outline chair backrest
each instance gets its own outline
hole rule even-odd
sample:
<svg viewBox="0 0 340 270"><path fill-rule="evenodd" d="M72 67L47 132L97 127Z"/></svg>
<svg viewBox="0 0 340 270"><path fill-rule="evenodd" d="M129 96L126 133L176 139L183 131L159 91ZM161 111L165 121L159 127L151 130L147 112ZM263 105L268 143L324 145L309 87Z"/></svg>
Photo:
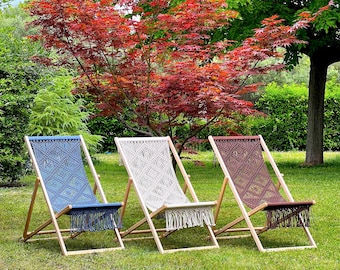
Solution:
<svg viewBox="0 0 340 270"><path fill-rule="evenodd" d="M30 154L38 176L45 186L54 211L58 212L65 208L67 205L78 204L93 204L98 203L98 201L92 190L87 177L82 158L81 141L80 136L33 136L28 138Z"/></svg>
<svg viewBox="0 0 340 270"><path fill-rule="evenodd" d="M172 162L169 146L169 141L168 137L137 137L133 138L116 138L115 140L119 151L130 178L132 179L139 195L149 210L154 211L162 206L166 204L180 204L189 202L189 200L184 193L179 184Z"/></svg>
<svg viewBox="0 0 340 270"><path fill-rule="evenodd" d="M213 137L214 142L223 161L222 169L224 165L227 172L229 180L233 182L242 201L250 208L254 208L264 202L284 202L286 201L279 192L272 179L263 157L263 151L259 136L230 136L226 137Z"/></svg>

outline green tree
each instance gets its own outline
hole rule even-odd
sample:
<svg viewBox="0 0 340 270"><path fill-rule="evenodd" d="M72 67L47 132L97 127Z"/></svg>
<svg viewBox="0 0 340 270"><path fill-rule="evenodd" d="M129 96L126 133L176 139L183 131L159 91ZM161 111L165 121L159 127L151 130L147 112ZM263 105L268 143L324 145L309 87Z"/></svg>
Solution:
<svg viewBox="0 0 340 270"><path fill-rule="evenodd" d="M25 173L26 153L23 138L26 134L35 135L51 135L67 133L72 134L83 134L87 144L95 146L101 137L91 136L86 128L85 122L88 114L82 111L81 100L77 102L71 94L72 86L70 76L62 73L54 67L47 67L32 60L33 56L38 57L46 56L47 52L43 48L40 43L29 40L26 36L35 32L34 28L26 29L26 23L30 18L21 7L6 6L0 9L0 183L7 185L16 185L21 176Z"/></svg>
<svg viewBox="0 0 340 270"><path fill-rule="evenodd" d="M309 87L308 108L308 123L306 155L305 163L311 165L323 163L323 137L324 115L324 105L325 87L328 67L334 63L340 61L340 34L339 29L340 23L339 0L334 0L330 9L324 12L318 19L313 22L313 27L303 29L298 32L299 38L308 42L308 44L290 46L287 50L285 60L289 67L298 64L302 53L310 57ZM285 1L281 0L275 1L247 0L245 5L245 1L233 1L230 3L231 7L237 9L240 13L240 19L235 21L230 28L226 29L217 33L215 38L219 38L221 34L225 34L230 39L241 41L252 34L252 29L259 26L262 19L276 13L285 20L289 24L296 19L296 14L302 11L310 11L315 12L321 7L326 6L329 0L307 0L299 1L291 0Z"/></svg>

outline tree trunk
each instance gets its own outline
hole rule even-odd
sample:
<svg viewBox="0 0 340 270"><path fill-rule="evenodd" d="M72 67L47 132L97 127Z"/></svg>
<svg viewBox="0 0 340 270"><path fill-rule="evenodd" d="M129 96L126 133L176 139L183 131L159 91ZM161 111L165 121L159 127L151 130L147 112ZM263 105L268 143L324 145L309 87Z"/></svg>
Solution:
<svg viewBox="0 0 340 270"><path fill-rule="evenodd" d="M306 157L305 161L306 165L315 165L323 163L323 138L324 116L324 104L325 90L327 71L328 66L319 54L315 54L309 59L311 60L310 69L309 87L308 108L308 128L307 132L306 153Z"/></svg>

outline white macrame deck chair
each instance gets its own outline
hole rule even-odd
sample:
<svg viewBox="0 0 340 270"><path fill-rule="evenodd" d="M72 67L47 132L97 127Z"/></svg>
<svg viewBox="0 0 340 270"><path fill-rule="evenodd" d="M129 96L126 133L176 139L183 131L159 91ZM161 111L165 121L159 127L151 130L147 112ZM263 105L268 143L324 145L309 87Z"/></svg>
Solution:
<svg viewBox="0 0 340 270"><path fill-rule="evenodd" d="M170 137L136 137L134 138L115 138L116 145L120 154L129 176L129 180L124 201L124 205L121 212L124 216L124 211L127 204L127 200L130 192L131 185L135 186L134 187L144 214L144 218L123 232L121 232L121 236L124 237L130 234L151 233L160 253L188 250L193 250L213 248L218 248L219 246L215 238L212 228L214 221L212 209L216 204L216 202L199 202L188 176L183 166ZM160 238L165 237L178 230L197 226L204 226L208 231L208 236L212 240L212 245L192 247L168 249L164 249L162 244ZM184 190L181 188L172 163L171 153L173 155L182 174L185 182ZM166 225L162 225L162 228L156 228L153 218L161 216L161 214L165 215ZM194 202L190 202L183 191L188 189ZM149 228L145 230L137 229L144 224L148 224ZM136 238L145 240L146 236Z"/></svg>
<svg viewBox="0 0 340 270"><path fill-rule="evenodd" d="M82 136L25 136L25 141L37 176L24 230L22 241L49 239L52 237L40 237L44 235L56 235L63 255L74 255L88 253L94 253L119 249L123 249L124 245L120 236L119 229L121 224L118 210L122 207L122 202L108 203ZM101 230L114 230L116 237L113 241L114 247L86 249L68 251L65 244L64 237L74 238L85 232L103 231ZM41 188L46 202L50 217L33 231L29 231L34 206L37 201L36 199L39 188ZM92 189L86 174L83 161L84 156L91 171L94 181L94 186ZM59 223L60 218L66 215L70 217L70 224L69 228L61 229ZM55 228L51 230L45 228L51 224ZM100 201L95 194L98 190L100 197Z"/></svg>
<svg viewBox="0 0 340 270"><path fill-rule="evenodd" d="M218 238L226 238L245 237L239 232L248 231L253 238L257 246L260 251L280 251L293 249L316 248L316 245L308 228L310 224L310 207L316 202L312 201L294 201L292 196L283 178L262 137L262 136L210 136L208 137L217 158L224 174L224 179L217 204L215 215L215 220L217 220L225 191L228 184L234 196L242 215L224 226L214 231ZM272 248L264 248L258 235L271 229L279 228L278 227L290 228L297 227L302 228L308 239L309 244ZM264 226L254 226L251 217L260 212L264 212L266 217L266 221ZM277 178L277 183L275 184L270 174L263 156L266 156ZM245 220L247 227L236 227L234 226ZM279 192L282 187L284 196ZM220 236L226 233L227 237Z"/></svg>

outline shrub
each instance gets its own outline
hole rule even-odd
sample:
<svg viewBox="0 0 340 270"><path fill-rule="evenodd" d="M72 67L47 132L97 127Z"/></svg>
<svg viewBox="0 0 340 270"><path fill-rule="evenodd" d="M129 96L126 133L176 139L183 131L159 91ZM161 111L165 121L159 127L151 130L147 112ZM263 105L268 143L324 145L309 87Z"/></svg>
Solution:
<svg viewBox="0 0 340 270"><path fill-rule="evenodd" d="M83 110L83 100L72 95L71 91L74 87L71 76L65 71L54 72L51 76L45 76L42 80L41 88L34 99L34 104L32 108L32 112L29 123L29 134L37 136L72 135L83 135L84 138L90 151L93 152L97 149L98 145L102 138L96 134L95 135L91 134L86 124L90 114L85 110Z"/></svg>
<svg viewBox="0 0 340 270"><path fill-rule="evenodd" d="M250 126L250 134L261 134L265 139L270 149L282 151L297 150L305 150L306 146L307 124L308 102L308 88L304 85L286 85L280 86L275 83L267 85L265 92L255 104L256 108L262 112L266 113L267 117L249 117L247 120L247 126ZM339 120L340 87L335 78L333 78L327 82L326 87L324 129L324 150L340 150L340 136Z"/></svg>
<svg viewBox="0 0 340 270"><path fill-rule="evenodd" d="M22 84L22 81L18 79L17 80L9 78L2 78L0 81L0 183L3 184L5 183L13 185L23 174L25 170L25 160L23 138L27 131L28 121L30 112L30 108L33 98L33 93L27 85Z"/></svg>
<svg viewBox="0 0 340 270"><path fill-rule="evenodd" d="M102 136L103 139L98 150L98 151L103 152L111 152L116 150L116 146L114 141L114 137L126 137L136 135L131 131L130 131L118 120L114 118L110 117L97 116L89 120L87 124L88 128L92 134L96 134Z"/></svg>

